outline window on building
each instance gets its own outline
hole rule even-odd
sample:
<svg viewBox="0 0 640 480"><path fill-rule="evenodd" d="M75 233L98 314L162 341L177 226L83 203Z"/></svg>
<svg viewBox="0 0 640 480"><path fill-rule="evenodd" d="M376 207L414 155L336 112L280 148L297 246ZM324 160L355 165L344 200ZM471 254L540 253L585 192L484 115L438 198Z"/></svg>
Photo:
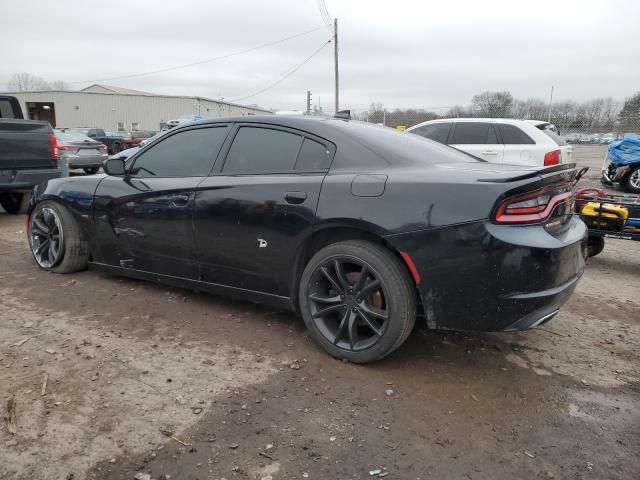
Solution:
<svg viewBox="0 0 640 480"><path fill-rule="evenodd" d="M126 131L125 122L121 121L118 121L117 124L117 130L118 132L122 132Z"/></svg>
<svg viewBox="0 0 640 480"><path fill-rule="evenodd" d="M186 130L169 136L154 145L137 157L131 171L132 175L140 177L178 177L205 176L209 174L213 163L226 137L228 130L226 126Z"/></svg>
<svg viewBox="0 0 640 480"><path fill-rule="evenodd" d="M131 122L131 130L134 131L138 131L139 129L139 122Z"/></svg>

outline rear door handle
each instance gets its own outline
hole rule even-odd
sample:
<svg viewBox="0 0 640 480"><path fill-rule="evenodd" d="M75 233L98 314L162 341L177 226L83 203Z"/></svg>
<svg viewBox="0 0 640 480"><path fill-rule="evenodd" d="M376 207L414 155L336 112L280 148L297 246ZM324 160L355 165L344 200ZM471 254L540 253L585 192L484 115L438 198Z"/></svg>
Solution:
<svg viewBox="0 0 640 480"><path fill-rule="evenodd" d="M186 195L176 195L171 197L171 204L172 206L181 207L187 206L189 202L190 198L190 196Z"/></svg>
<svg viewBox="0 0 640 480"><path fill-rule="evenodd" d="M485 155L497 155L498 152L496 151L486 150L488 151L483 151L482 154Z"/></svg>
<svg viewBox="0 0 640 480"><path fill-rule="evenodd" d="M290 204L299 204L303 203L306 199L308 195L304 192L300 192L296 191L294 192L286 192L284 197L286 202Z"/></svg>

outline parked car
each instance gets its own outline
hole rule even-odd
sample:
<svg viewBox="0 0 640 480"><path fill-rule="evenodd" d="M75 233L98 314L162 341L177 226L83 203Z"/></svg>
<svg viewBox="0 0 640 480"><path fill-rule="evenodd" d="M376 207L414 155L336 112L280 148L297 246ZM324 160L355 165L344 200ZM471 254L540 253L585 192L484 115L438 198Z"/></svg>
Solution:
<svg viewBox="0 0 640 480"><path fill-rule="evenodd" d="M548 166L572 162L572 147L550 128L551 124L544 122L531 123L527 121L510 119L460 118L427 121L411 127L407 131L456 148L489 162L521 165Z"/></svg>
<svg viewBox="0 0 640 480"><path fill-rule="evenodd" d="M130 148L136 146L145 139L150 138L154 136L156 132L146 131L133 131L128 133L124 140L124 144L126 148Z"/></svg>
<svg viewBox="0 0 640 480"><path fill-rule="evenodd" d="M98 172L104 160L108 158L107 146L85 135L74 129L55 129L55 134L61 158L67 164L69 169L82 169L88 174L94 174Z"/></svg>
<svg viewBox="0 0 640 480"><path fill-rule="evenodd" d="M181 124L186 123L197 121L201 120L203 118L199 115L195 114L186 114L188 115L183 115L175 119L170 120L166 122L167 128L172 128Z"/></svg>
<svg viewBox="0 0 640 480"><path fill-rule="evenodd" d="M73 129L90 138L105 145L109 154L114 154L120 152L124 147L124 136L106 132L102 129L96 128L81 127Z"/></svg>
<svg viewBox="0 0 640 480"><path fill-rule="evenodd" d="M576 144L581 143L581 137L579 133L571 132L563 135L562 137L568 145L569 144Z"/></svg>
<svg viewBox="0 0 640 480"><path fill-rule="evenodd" d="M598 143L603 144L609 144L613 142L614 141L618 140L618 138L617 134L613 133L608 133L600 136L598 140Z"/></svg>
<svg viewBox="0 0 640 480"><path fill-rule="evenodd" d="M571 164L547 168L491 164L420 137L351 120L299 117L255 116L209 120L178 127L125 160L115 157L104 162L105 175L51 181L36 188L27 232L32 254L40 267L56 273L71 273L90 265L97 270L237 297L300 311L314 339L331 355L358 363L379 360L399 347L412 331L418 309L425 312L428 327L464 330L519 330L537 326L553 317L572 293L584 269L586 226L573 212L572 181L577 173Z"/></svg>
<svg viewBox="0 0 640 480"><path fill-rule="evenodd" d="M48 122L25 120L18 100L11 96L0 96L0 204L5 211L10 214L15 214L26 210L33 187L43 181L64 176L65 172L58 157L58 151L53 130Z"/></svg>

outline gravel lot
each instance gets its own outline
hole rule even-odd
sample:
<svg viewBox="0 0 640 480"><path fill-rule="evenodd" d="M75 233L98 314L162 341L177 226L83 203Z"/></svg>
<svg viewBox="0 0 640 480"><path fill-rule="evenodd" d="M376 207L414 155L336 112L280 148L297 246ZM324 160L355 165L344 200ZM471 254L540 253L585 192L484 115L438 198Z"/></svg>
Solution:
<svg viewBox="0 0 640 480"><path fill-rule="evenodd" d="M522 333L469 335L428 331L420 324L405 345L391 357L374 365L358 366L333 360L316 348L295 315L202 294L88 272L65 276L46 273L34 266L26 247L23 218L0 213L0 404L4 416L8 399L16 401L17 434L10 435L4 422L0 427L0 479L133 479L136 474L147 473L154 479L360 479L384 477L397 479L640 479L640 344L640 243L608 240L603 254L589 261L587 270L573 297L557 317L542 328ZM603 147L575 146L577 163L593 167L581 185L598 184Z"/></svg>

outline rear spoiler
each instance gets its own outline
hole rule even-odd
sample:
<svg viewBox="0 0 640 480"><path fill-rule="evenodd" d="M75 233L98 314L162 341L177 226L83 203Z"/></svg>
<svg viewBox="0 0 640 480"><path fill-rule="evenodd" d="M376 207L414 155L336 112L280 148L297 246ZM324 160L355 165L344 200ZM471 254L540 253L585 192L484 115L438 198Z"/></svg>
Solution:
<svg viewBox="0 0 640 480"><path fill-rule="evenodd" d="M507 183L536 178L541 176L543 180L553 178L555 182L562 176L567 175L569 181L574 181L575 177L579 175L578 180L587 171L584 169L576 171L576 163L571 163L569 164L561 164L549 167L544 167L540 169L533 169L529 172L517 175L513 177L497 179L495 178L479 179L480 182L495 183ZM543 181L543 183L551 183L547 181Z"/></svg>

